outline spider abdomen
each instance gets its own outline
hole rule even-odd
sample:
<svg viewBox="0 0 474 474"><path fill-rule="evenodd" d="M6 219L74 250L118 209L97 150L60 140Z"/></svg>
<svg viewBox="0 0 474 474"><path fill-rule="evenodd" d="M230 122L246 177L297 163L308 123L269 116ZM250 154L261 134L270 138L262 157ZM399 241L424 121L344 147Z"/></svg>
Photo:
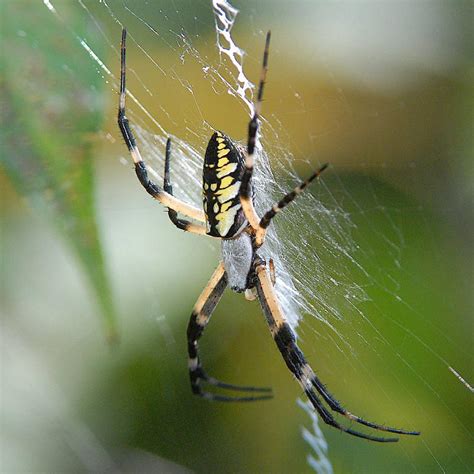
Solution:
<svg viewBox="0 0 474 474"><path fill-rule="evenodd" d="M239 193L244 167L244 158L242 153L234 144L230 138L217 130L209 141L205 155L203 171L203 203L206 220L207 234L215 237L228 238L233 236L242 228L246 221L241 208Z"/></svg>

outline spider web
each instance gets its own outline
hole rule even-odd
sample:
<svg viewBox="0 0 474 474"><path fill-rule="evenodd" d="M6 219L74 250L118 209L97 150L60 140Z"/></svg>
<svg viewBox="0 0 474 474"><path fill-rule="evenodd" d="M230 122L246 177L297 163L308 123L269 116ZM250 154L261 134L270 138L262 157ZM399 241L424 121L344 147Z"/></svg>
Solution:
<svg viewBox="0 0 474 474"><path fill-rule="evenodd" d="M386 208L376 180L368 174L363 177L368 198L361 204L344 175L331 166L325 176L274 222L261 253L274 259L277 273L276 291L291 325L297 329L303 344L313 346L320 340L331 342L332 352L323 355L310 348L307 356L318 355L318 366L334 367L329 376L346 371L361 372L402 414L406 407L382 388L366 363L366 352L378 359L391 358L386 371L399 382L400 367L412 373L432 402L436 401L457 431L468 435L468 427L447 399L440 396L440 388L422 366L403 354L403 346L413 344L424 353L424 357L441 370L451 371L459 382L456 390L473 390L440 349L432 347L424 338L423 331L438 332L418 307L400 297L400 284L406 247L406 215L425 221L429 236L434 233L426 219L427 212L422 206ZM112 93L118 91L118 68L120 27L128 27L128 76L132 85L129 91L127 112L142 153L157 182L161 182L166 138L172 137L172 180L177 196L200 206L202 158L208 138L221 123L216 109L240 116L240 130L222 130L245 144L246 121L253 114L254 84L249 78L258 78L266 25L252 9L247 15L245 49L232 37L246 8L241 6L241 13L226 1L196 2L199 7L195 16L186 10L193 8L186 2L169 2L168 7L160 6L161 26L156 26L149 18L156 7L146 4L100 0L93 2L77 0L85 20L100 33L107 52L99 55L99 47L78 35L62 13L60 2L43 0L44 6L58 19L58 23L77 39ZM296 149L277 115L266 115L264 103L256 161L256 207L260 215L320 163L329 159L305 159L289 149ZM304 433L304 439L312 445L315 455L308 463L319 472L332 472L324 438L313 417L313 434ZM334 108L350 115L343 87L334 79L330 62L322 62L333 82L328 97L321 97L322 108ZM163 97L158 110L150 110L146 101L169 89L181 91L190 105L185 111L180 105L175 109L172 97ZM428 437L417 440L432 462L431 469L446 472L448 468L438 454L439 446ZM300 114L310 116L305 97L289 83L285 100ZM318 139L339 130L342 120L337 118L317 131L306 132L318 156ZM279 78L272 61L289 53L271 45L269 86ZM469 469L454 441L446 439L444 447L460 466ZM408 387L402 386L405 398L428 418L434 417L431 410L420 405ZM414 325L391 319L390 312L395 307L421 323ZM384 324L396 327L400 332L400 346L385 337ZM149 51L151 42L159 43L170 55L163 62ZM390 308L380 307L374 294L379 292L390 298ZM361 242L360 227L371 229L371 245ZM407 464L416 472L416 457L405 447ZM349 162L348 167L364 172L366 162ZM382 178L390 172L382 162L376 174ZM449 347L456 344L444 334L440 339ZM124 154L121 160L128 167L131 159ZM141 73L137 59L150 76ZM415 174L406 169L407 177L415 179ZM104 141L111 140L111 135L104 133ZM439 251L433 242L434 255ZM427 425L434 429L434 420ZM406 417L401 420L410 425Z"/></svg>

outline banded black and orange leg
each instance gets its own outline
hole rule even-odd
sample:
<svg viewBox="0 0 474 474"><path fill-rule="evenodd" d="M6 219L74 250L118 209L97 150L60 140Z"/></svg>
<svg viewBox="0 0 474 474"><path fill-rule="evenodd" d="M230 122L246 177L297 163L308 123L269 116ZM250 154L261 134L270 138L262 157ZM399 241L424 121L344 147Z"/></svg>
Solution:
<svg viewBox="0 0 474 474"><path fill-rule="evenodd" d="M189 323L187 331L188 347L188 365L192 391L195 394L206 399L218 401L240 401L244 402L268 399L272 397L270 388L266 388L247 386L241 386L225 383L207 375L202 367L199 355L198 342L204 330L207 325L214 310L222 296L227 285L227 278L222 261L215 271L207 285L199 297L194 307ZM205 391L202 389L202 383L228 390L266 393L266 395L248 396L228 396Z"/></svg>
<svg viewBox="0 0 474 474"><path fill-rule="evenodd" d="M340 424L323 404L318 394L323 398L332 410L353 421L374 429L392 433L407 435L418 435L419 432L402 430L381 425L367 421L345 410L340 404L328 391L314 373L312 369L306 361L303 354L297 345L295 335L291 328L286 321L275 294L269 273L267 271L265 263L259 262L256 268L256 286L259 299L273 337L287 366L299 383L313 406L325 423L354 436L378 442L396 442L399 438L387 438L374 436L353 430Z"/></svg>
<svg viewBox="0 0 474 474"><path fill-rule="evenodd" d="M257 98L255 105L255 112L249 123L247 149L244 172L240 189L240 197L243 211L252 228L256 231L256 244L259 248L263 243L267 229L272 219L277 213L291 202L314 180L327 168L327 164L324 165L292 191L285 196L277 203L260 219L255 210L252 199L251 180L253 174L256 139L259 125L258 124L262 104L264 88L268 66L269 48L271 33L267 32L261 75L259 83Z"/></svg>
<svg viewBox="0 0 474 474"><path fill-rule="evenodd" d="M272 220L276 215L279 212L298 197L306 188L310 184L319 177L328 166L328 164L324 164L308 178L290 192L284 196L281 200L274 204L270 210L266 212L260 221L256 234L256 244L259 248L263 243L266 231Z"/></svg>
<svg viewBox="0 0 474 474"><path fill-rule="evenodd" d="M123 137L135 165L135 172L141 184L150 195L162 204L171 209L199 222L204 223L205 219L204 212L174 197L149 179L147 168L142 158L134 136L129 124L125 111L126 103L126 29L122 29L121 52L121 60L120 93L118 115L118 124ZM206 229L204 225L193 224L185 230L201 234L206 234Z"/></svg>
<svg viewBox="0 0 474 474"><path fill-rule="evenodd" d="M252 228L258 229L260 220L253 205L252 197L251 180L253 174L254 164L254 158L257 134L259 125L258 122L261 111L265 81L268 68L268 63L269 49L271 33L267 31L261 74L258 90L257 97L255 104L255 112L249 123L248 130L248 136L245 165L244 172L240 189L240 198L243 211Z"/></svg>
<svg viewBox="0 0 474 474"><path fill-rule="evenodd" d="M178 228L185 231L200 234L206 234L206 228L204 225L196 224L184 219L178 218L178 212L172 208L168 207L168 216L172 223ZM173 191L170 178L170 170L171 148L171 140L172 139L168 138L166 144L164 174L163 188L165 192L172 196L173 196Z"/></svg>
<svg viewBox="0 0 474 474"><path fill-rule="evenodd" d="M270 258L269 261L269 269L270 279L272 283L273 286L275 286L276 282L276 272L274 263L273 259Z"/></svg>

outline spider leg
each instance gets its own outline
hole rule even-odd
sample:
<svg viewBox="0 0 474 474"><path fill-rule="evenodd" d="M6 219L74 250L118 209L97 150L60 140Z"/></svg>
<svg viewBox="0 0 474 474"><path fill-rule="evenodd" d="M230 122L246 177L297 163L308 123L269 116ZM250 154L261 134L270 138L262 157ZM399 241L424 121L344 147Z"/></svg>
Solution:
<svg viewBox="0 0 474 474"><path fill-rule="evenodd" d="M418 435L419 432L402 430L381 425L367 421L345 410L339 403L328 391L314 373L296 343L296 336L288 324L278 302L271 280L264 263L259 263L256 269L257 279L256 284L259 300L268 323L273 337L287 366L296 378L310 401L325 423L354 436L378 442L396 442L399 438L387 438L370 435L353 430L340 424L323 404L317 393L326 401L331 409L353 421L378 430L407 435Z"/></svg>
<svg viewBox="0 0 474 474"><path fill-rule="evenodd" d="M187 217L201 222L205 222L205 217L203 211L179 200L162 189L156 184L148 178L147 168L142 158L125 112L126 100L126 29L122 29L121 50L121 64L120 87L120 93L118 115L118 125L135 165L135 172L140 182L147 192L154 198L167 207L181 213Z"/></svg>
<svg viewBox="0 0 474 474"><path fill-rule="evenodd" d="M199 224L195 224L187 220L178 218L178 214L177 211L171 208L168 208L168 216L172 223L178 228L184 231L205 235L206 235L207 231L206 226ZM164 178L163 187L164 191L173 197L173 191L172 186L170 180L170 170L171 148L171 140L172 139L168 138L166 143L165 162Z"/></svg>
<svg viewBox="0 0 474 474"><path fill-rule="evenodd" d="M264 87L268 66L269 47L271 34L268 30L266 37L261 74L258 90L257 99L255 106L255 112L249 123L248 130L248 139L246 156L244 172L240 188L240 198L243 211L250 224L254 229L258 229L260 220L253 205L252 199L251 180L253 174L256 139L258 128L258 121L261 111Z"/></svg>
<svg viewBox="0 0 474 474"><path fill-rule="evenodd" d="M269 267L270 279L272 283L273 286L275 286L276 282L276 272L274 263L273 259L270 258L269 261Z"/></svg>
<svg viewBox="0 0 474 474"><path fill-rule="evenodd" d="M365 420L358 416L353 414L342 407L340 403L338 402L314 373L308 365L308 373L310 377L312 385L315 387L318 392L330 407L334 411L353 421L377 430L406 435L418 435L421 433L417 431L411 431L389 427Z"/></svg>
<svg viewBox="0 0 474 474"><path fill-rule="evenodd" d="M259 223L259 227L257 231L256 241L257 247L262 245L266 230L275 216L279 212L299 196L305 189L311 183L320 176L323 171L327 168L328 164L324 164L308 178L286 195L279 201L273 205L271 209L265 213Z"/></svg>
<svg viewBox="0 0 474 474"><path fill-rule="evenodd" d="M191 387L194 394L206 399L218 401L240 401L244 402L260 400L272 398L271 389L267 388L234 385L222 382L206 374L202 367L198 352L198 341L209 321L212 313L222 296L227 285L227 278L223 263L221 262L195 304L189 323L187 331L188 347L188 364ZM203 391L201 384L203 382L219 388L238 391L257 392L267 393L266 395L250 396L229 396Z"/></svg>

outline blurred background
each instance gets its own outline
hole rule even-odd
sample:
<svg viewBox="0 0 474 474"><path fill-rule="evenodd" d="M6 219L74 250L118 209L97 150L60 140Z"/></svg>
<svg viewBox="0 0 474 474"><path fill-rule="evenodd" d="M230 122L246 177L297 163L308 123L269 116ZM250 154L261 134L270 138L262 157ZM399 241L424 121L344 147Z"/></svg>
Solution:
<svg viewBox="0 0 474 474"><path fill-rule="evenodd" d="M1 5L0 113L1 261L1 472L313 472L307 456L319 457L302 435L302 428L313 430L311 417L295 402L301 393L275 348L258 305L228 291L217 309L200 347L209 373L227 382L273 386L275 399L255 404L211 404L191 396L186 363L186 325L194 303L218 262L218 243L178 231L168 220L166 212L141 189L116 124L121 25L128 27L128 114L145 158L159 174L167 135L176 142L177 192L199 203L199 160L215 127L245 142L249 108L235 94L237 71L217 46L226 47L211 1L53 0L5 0ZM402 438L398 444L380 445L351 437L318 423L327 442L326 463L318 472L472 472L472 400L473 360L472 235L473 231L472 54L472 2L380 2L234 1L226 16L235 20L231 38L244 52L244 75L254 82L258 79L265 32L272 29L270 67L263 112L262 144L279 184L288 190L323 161L331 164L322 181L276 222L281 242L281 256L303 298L319 310L305 316L298 329L301 346L317 373L344 406L367 419L423 432L421 438Z"/></svg>

